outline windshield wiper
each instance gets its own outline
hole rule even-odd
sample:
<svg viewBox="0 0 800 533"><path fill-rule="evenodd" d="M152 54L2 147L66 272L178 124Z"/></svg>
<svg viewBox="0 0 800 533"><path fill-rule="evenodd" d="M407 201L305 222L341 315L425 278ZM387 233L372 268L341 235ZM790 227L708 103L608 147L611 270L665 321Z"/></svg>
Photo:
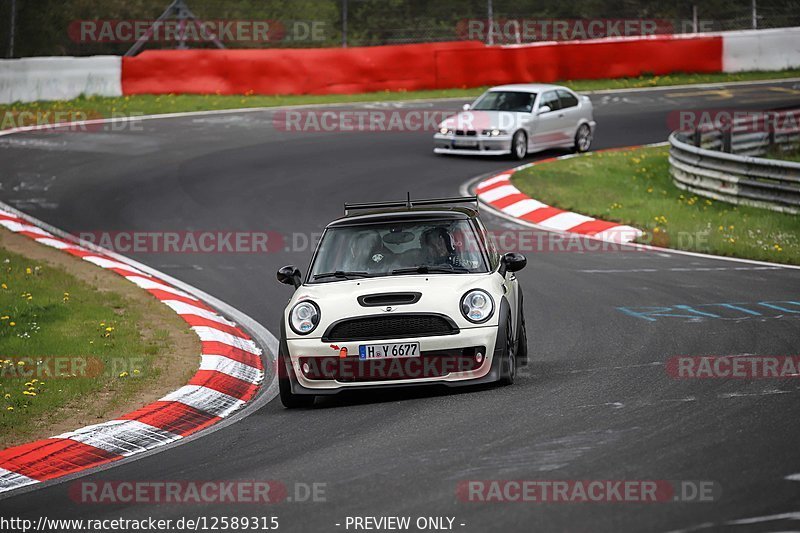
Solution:
<svg viewBox="0 0 800 533"><path fill-rule="evenodd" d="M423 274L430 273L465 273L469 272L469 269L460 266L444 265L435 266L429 265L417 265L419 266L404 268L394 269L391 275L413 273Z"/></svg>
<svg viewBox="0 0 800 533"><path fill-rule="evenodd" d="M337 270L339 271L317 274L313 275L314 280L333 277L337 278L348 279L355 277L371 277L370 273L363 271L345 271Z"/></svg>

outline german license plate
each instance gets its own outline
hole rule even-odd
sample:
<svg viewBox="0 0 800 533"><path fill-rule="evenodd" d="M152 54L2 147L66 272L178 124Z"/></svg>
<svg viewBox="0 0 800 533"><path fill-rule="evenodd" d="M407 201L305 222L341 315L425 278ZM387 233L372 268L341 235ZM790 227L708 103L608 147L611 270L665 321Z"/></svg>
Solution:
<svg viewBox="0 0 800 533"><path fill-rule="evenodd" d="M459 148L474 148L478 146L478 140L453 140L454 147Z"/></svg>
<svg viewBox="0 0 800 533"><path fill-rule="evenodd" d="M420 349L418 341L410 343L399 343L379 344L359 345L359 358L363 360L370 359L384 359L395 358L416 357L420 357Z"/></svg>

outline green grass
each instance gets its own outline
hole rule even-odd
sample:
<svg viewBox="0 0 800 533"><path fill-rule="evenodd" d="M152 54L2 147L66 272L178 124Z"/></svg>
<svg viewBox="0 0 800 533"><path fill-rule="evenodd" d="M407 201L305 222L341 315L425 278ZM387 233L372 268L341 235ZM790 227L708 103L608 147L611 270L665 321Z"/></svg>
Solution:
<svg viewBox="0 0 800 533"><path fill-rule="evenodd" d="M70 406L91 405L92 416L103 416L103 411L125 401L149 380L157 380L159 372L153 365L154 357L168 348L166 332L155 332L146 339L136 327L142 314L140 306L134 305L124 296L110 291L100 291L58 268L0 249L0 449L12 440L18 442L58 419L70 418ZM96 394L105 395L99 402Z"/></svg>
<svg viewBox="0 0 800 533"><path fill-rule="evenodd" d="M792 149L786 150L786 151L779 149L774 148L767 153L764 157L797 163L800 163L800 146L797 146Z"/></svg>
<svg viewBox="0 0 800 533"><path fill-rule="evenodd" d="M90 118L95 118L136 114L153 114L241 108L270 107L288 105L346 103L353 102L443 98L470 98L481 94L487 87L439 90L378 92L344 95L137 95L121 97L82 97L72 100L6 104L0 106L0 130L18 125L12 114L21 111L63 111L69 113L83 112ZM579 91L610 89L637 88L690 84L761 80L800 77L800 69L767 72L751 72L731 74L680 74L597 80L569 80L558 82Z"/></svg>
<svg viewBox="0 0 800 533"><path fill-rule="evenodd" d="M721 255L794 264L800 264L800 217L757 208L738 206L693 195L675 187L669 174L668 146L593 153L558 161L539 164L514 174L513 182L521 191L547 204L606 220L632 225L646 231L640 242L673 248Z"/></svg>

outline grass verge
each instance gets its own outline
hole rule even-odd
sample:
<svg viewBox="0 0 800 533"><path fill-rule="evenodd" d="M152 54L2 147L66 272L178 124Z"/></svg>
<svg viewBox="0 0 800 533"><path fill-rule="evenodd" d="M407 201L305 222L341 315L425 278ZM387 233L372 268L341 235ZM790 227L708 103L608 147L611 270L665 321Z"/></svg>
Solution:
<svg viewBox="0 0 800 533"><path fill-rule="evenodd" d="M516 173L511 180L519 189L534 198L550 205L606 220L632 225L647 232L638 242L679 249L728 256L800 265L800 217L762 209L733 205L704 198L683 191L675 187L669 174L668 146L592 153L577 157L537 165Z"/></svg>
<svg viewBox="0 0 800 533"><path fill-rule="evenodd" d="M36 112L63 112L67 117L73 114L83 113L87 118L95 118L141 114L145 115L180 112L311 104L327 104L372 101L391 101L415 99L454 98L470 98L481 94L487 87L440 90L414 91L391 91L344 95L139 95L120 97L82 97L72 100L4 104L0 106L0 130L20 125L16 113L25 111ZM579 91L611 89L640 88L693 84L765 80L800 77L800 68L792 70L736 73L688 74L595 80L569 80L558 82Z"/></svg>
<svg viewBox="0 0 800 533"><path fill-rule="evenodd" d="M0 230L0 448L56 434L103 421L146 404L183 385L198 365L199 341L180 318L145 292L113 274L55 250L51 250L25 237Z"/></svg>

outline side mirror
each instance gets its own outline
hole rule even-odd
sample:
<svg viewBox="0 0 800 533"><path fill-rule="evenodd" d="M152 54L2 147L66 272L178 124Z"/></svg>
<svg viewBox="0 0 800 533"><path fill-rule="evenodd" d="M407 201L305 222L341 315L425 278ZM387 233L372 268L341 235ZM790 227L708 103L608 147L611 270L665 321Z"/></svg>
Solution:
<svg viewBox="0 0 800 533"><path fill-rule="evenodd" d="M462 106L462 110L465 111L469 111L471 109L471 105L469 104L465 104Z"/></svg>
<svg viewBox="0 0 800 533"><path fill-rule="evenodd" d="M503 255L501 268L503 276L507 272L516 272L523 269L527 264L527 260L525 256L521 254L513 252L510 252Z"/></svg>
<svg viewBox="0 0 800 533"><path fill-rule="evenodd" d="M544 105L539 108L538 113L540 115L542 114L551 112L553 110L549 107L551 106Z"/></svg>
<svg viewBox="0 0 800 533"><path fill-rule="evenodd" d="M294 286L294 288L298 288L302 284L300 271L292 265L281 267L277 272L277 280L281 283Z"/></svg>

